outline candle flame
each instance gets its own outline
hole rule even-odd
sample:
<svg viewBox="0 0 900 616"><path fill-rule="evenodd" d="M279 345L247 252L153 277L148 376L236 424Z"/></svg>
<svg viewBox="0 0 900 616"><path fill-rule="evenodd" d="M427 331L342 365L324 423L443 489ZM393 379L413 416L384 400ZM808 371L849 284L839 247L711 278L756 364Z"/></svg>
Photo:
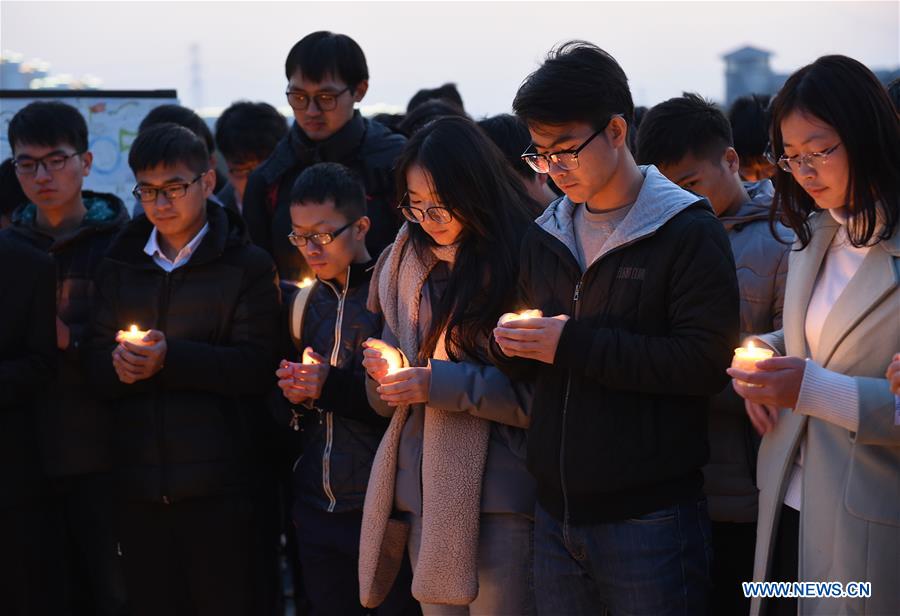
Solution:
<svg viewBox="0 0 900 616"><path fill-rule="evenodd" d="M309 277L305 277L302 281L297 282L296 285L299 288L306 288L312 285L313 283L313 279Z"/></svg>
<svg viewBox="0 0 900 616"><path fill-rule="evenodd" d="M747 344L747 348L750 349L754 349L755 347L754 343L753 341L749 341Z"/></svg>
<svg viewBox="0 0 900 616"><path fill-rule="evenodd" d="M305 348L303 354L302 359L302 363L306 365L314 365L319 363L315 358L313 358L310 352L310 348Z"/></svg>
<svg viewBox="0 0 900 616"><path fill-rule="evenodd" d="M139 331L138 326L134 324L132 324L129 329L130 333L135 334L137 334Z"/></svg>

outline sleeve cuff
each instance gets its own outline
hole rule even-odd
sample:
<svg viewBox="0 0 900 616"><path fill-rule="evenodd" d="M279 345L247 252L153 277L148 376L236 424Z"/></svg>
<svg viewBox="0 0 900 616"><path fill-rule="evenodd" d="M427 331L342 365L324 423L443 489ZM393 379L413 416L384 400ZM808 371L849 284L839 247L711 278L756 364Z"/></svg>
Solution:
<svg viewBox="0 0 900 616"><path fill-rule="evenodd" d="M574 318L570 318L566 323L561 334L554 359L554 365L564 368L573 367L580 367L582 371L588 363L594 338L595 331L589 327L578 322Z"/></svg>
<svg viewBox="0 0 900 616"><path fill-rule="evenodd" d="M431 372L428 406L446 411L457 412L461 411L458 395L466 390L465 371L459 369L460 365L450 361L431 359L429 365Z"/></svg>
<svg viewBox="0 0 900 616"><path fill-rule="evenodd" d="M818 418L853 432L857 432L859 425L859 398L855 378L826 369L807 359L799 396L794 411L798 413Z"/></svg>

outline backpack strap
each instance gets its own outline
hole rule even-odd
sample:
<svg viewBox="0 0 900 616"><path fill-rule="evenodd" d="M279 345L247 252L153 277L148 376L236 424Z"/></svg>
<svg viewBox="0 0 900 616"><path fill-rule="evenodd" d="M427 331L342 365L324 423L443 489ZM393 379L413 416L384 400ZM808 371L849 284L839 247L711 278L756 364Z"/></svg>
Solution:
<svg viewBox="0 0 900 616"><path fill-rule="evenodd" d="M308 303L314 289L317 287L318 281L317 280L308 286L299 288L291 300L289 329L291 338L295 348L302 352L302 331L305 314Z"/></svg>

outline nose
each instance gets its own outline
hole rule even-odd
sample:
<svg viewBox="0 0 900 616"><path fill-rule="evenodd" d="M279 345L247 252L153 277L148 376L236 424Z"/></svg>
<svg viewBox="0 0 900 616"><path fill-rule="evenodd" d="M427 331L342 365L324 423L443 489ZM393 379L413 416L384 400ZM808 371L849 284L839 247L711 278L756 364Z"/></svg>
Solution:
<svg viewBox="0 0 900 616"><path fill-rule="evenodd" d="M322 114L322 110L318 106L316 102L315 98L310 98L306 111L307 115L317 116Z"/></svg>
<svg viewBox="0 0 900 616"><path fill-rule="evenodd" d="M34 177L37 181L44 182L48 181L52 179L52 175L48 169L44 161L38 161Z"/></svg>

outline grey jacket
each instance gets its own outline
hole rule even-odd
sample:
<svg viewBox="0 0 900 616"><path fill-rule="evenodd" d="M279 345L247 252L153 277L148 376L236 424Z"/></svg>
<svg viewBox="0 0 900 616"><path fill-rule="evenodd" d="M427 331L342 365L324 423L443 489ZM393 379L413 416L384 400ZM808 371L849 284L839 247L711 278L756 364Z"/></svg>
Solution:
<svg viewBox="0 0 900 616"><path fill-rule="evenodd" d="M774 192L770 180L744 184L752 200L734 214L720 218L727 231L736 263L741 302L740 317L742 341L750 335L781 329L782 311L790 245L778 242L769 229L768 213ZM729 384L722 393L713 398L709 416L710 462L704 467L705 485L711 519L715 521L752 523L756 520L758 492L755 479L756 457L759 440L746 415L743 401ZM784 241L794 240L794 233L779 223L775 228Z"/></svg>
<svg viewBox="0 0 900 616"><path fill-rule="evenodd" d="M432 371L428 405L447 411L467 412L474 416L491 421L489 446L482 485L481 509L482 513L520 513L532 518L535 501L535 484L525 465L526 447L526 430L530 423L532 388L530 384L513 382L496 367L431 359L430 364ZM395 508L421 515L422 505L421 469L425 405L412 405L401 435L395 491ZM394 409L382 401L376 389L378 383L367 377L367 392L370 405L379 415L392 417ZM419 308L419 323L430 323L432 316L429 302L423 298ZM395 335L386 325L382 338L388 344L399 346Z"/></svg>

